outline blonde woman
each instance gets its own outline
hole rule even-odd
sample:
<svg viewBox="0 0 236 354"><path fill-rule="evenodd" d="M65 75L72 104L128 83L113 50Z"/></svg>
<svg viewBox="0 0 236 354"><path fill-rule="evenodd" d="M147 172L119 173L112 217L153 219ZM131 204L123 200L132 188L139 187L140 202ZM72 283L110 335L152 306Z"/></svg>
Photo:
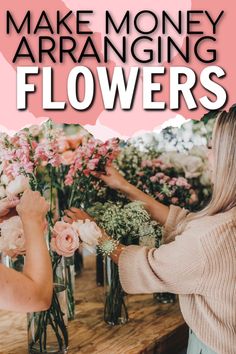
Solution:
<svg viewBox="0 0 236 354"><path fill-rule="evenodd" d="M164 225L164 238L165 244L158 249L149 249L145 247L120 245L111 249L111 258L118 263L121 283L125 291L130 294L141 293L170 292L178 294L182 314L190 329L188 349L188 354L214 354L236 354L236 348L236 109L231 109L229 113L224 112L217 118L214 131L210 158L212 165L213 196L208 206L200 212L190 214L185 210L172 205L168 207L156 201L131 185L112 167L107 169L107 174L98 176L111 187L121 191L131 200L138 200L142 201L153 218ZM86 213L74 208L67 212L67 220L86 217ZM104 232L100 243L110 239Z"/></svg>
<svg viewBox="0 0 236 354"><path fill-rule="evenodd" d="M24 233L26 240L26 260L23 273L18 272L12 269L7 268L0 263L0 309L17 311L18 312L29 312L45 310L50 306L52 294L52 274L51 263L45 240L44 241L45 218L48 209L48 205L43 197L40 196L39 192L33 192L28 190L24 192L19 204L17 200L10 201L4 200L0 202L0 218L3 220L16 213L14 211L15 206L23 224Z"/></svg>

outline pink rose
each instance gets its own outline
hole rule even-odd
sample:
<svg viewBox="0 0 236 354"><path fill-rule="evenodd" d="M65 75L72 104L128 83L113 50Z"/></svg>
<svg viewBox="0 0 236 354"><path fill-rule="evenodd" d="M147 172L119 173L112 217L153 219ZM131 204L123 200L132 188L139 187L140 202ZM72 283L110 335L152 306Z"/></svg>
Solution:
<svg viewBox="0 0 236 354"><path fill-rule="evenodd" d="M0 224L1 235L0 240L0 252L2 252L7 255L12 256L16 256L25 252L25 240L22 223L20 217L18 216L14 216L7 220L6 220Z"/></svg>
<svg viewBox="0 0 236 354"><path fill-rule="evenodd" d="M63 221L57 221L54 226L53 228L53 232L57 234L60 234L61 233L68 228L69 225L67 225L69 224Z"/></svg>
<svg viewBox="0 0 236 354"><path fill-rule="evenodd" d="M75 162L76 154L74 151L70 150L66 151L61 154L61 160L62 164L66 165L70 165Z"/></svg>
<svg viewBox="0 0 236 354"><path fill-rule="evenodd" d="M76 232L70 225L63 222L57 222L53 230L53 235L51 241L51 249L59 255L66 257L71 257L79 247L79 240Z"/></svg>

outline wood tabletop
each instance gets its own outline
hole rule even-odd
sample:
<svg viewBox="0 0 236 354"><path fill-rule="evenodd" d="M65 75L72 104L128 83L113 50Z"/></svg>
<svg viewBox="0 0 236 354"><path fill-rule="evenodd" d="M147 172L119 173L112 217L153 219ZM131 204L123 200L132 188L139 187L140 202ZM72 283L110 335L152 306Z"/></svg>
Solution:
<svg viewBox="0 0 236 354"><path fill-rule="evenodd" d="M82 275L76 279L76 315L74 321L69 322L69 354L83 353L90 354L96 353L107 354L138 354L136 353L176 354L182 349L186 347L188 334L188 330L180 312L178 303L172 304L157 304L153 299L152 295L130 295L128 301L129 315L130 319L127 325L111 327L107 325L103 322L103 297L104 288L96 286L95 277L95 257L85 257L84 268ZM26 315L4 311L0 311L0 354L27 354L27 349Z"/></svg>

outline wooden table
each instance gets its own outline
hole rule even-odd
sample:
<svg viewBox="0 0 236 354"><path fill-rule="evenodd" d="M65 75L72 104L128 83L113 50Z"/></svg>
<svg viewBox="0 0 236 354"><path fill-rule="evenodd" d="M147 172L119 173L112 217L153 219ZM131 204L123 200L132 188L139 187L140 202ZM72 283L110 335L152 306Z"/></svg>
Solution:
<svg viewBox="0 0 236 354"><path fill-rule="evenodd" d="M82 276L76 279L76 316L75 320L69 323L69 354L81 353L92 354L96 353L111 354L138 354L136 353L176 354L187 345L188 329L181 315L178 303L174 304L157 304L153 299L152 295L136 295L129 296L129 313L130 321L126 325L111 327L107 325L103 322L103 287L96 287L95 278L95 257L85 257L85 268ZM0 354L27 354L27 349L26 316L22 314L11 313L6 311L0 311Z"/></svg>

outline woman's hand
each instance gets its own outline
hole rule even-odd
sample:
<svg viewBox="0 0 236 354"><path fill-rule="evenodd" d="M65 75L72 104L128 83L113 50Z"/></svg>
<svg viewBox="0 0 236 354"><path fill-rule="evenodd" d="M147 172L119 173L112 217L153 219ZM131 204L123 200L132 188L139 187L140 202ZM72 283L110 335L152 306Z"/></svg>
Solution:
<svg viewBox="0 0 236 354"><path fill-rule="evenodd" d="M39 192L35 192L30 190L26 190L23 195L16 209L18 213L21 218L23 223L30 223L35 222L40 223L42 227L45 227L45 218L47 213L49 209L49 206L44 197L41 196Z"/></svg>
<svg viewBox="0 0 236 354"><path fill-rule="evenodd" d="M94 173L94 176L100 179L106 183L110 188L117 190L124 191L126 187L130 185L128 181L123 177L115 167L111 166L107 167L106 168L106 174L98 173Z"/></svg>
<svg viewBox="0 0 236 354"><path fill-rule="evenodd" d="M94 219L91 216L84 211L80 209L73 207L68 210L65 210L65 216L63 218L64 221L68 223L73 223L74 221L81 220L85 220L87 219L92 221Z"/></svg>
<svg viewBox="0 0 236 354"><path fill-rule="evenodd" d="M15 209L18 204L19 204L19 199L17 198L8 199L10 198L5 198L0 201L0 218L2 218L6 219L6 217L8 218L14 215L16 215L16 211Z"/></svg>
<svg viewBox="0 0 236 354"><path fill-rule="evenodd" d="M111 188L118 190L126 196L129 200L134 201L138 201L142 202L145 208L149 213L154 220L158 221L161 225L165 224L169 212L169 208L143 192L136 187L131 184L127 181L125 179L114 167L111 166L106 168L106 175L102 174L94 173L94 177L95 176L103 181Z"/></svg>

